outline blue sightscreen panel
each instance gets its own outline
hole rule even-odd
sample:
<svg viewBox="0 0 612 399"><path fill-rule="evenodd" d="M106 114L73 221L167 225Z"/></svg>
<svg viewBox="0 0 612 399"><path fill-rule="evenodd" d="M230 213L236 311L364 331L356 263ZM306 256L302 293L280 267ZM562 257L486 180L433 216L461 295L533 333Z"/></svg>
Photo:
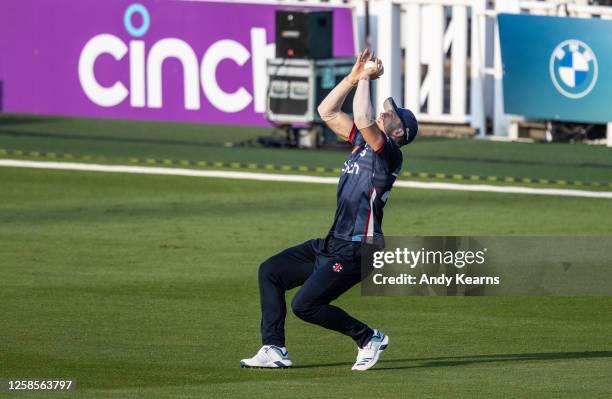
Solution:
<svg viewBox="0 0 612 399"><path fill-rule="evenodd" d="M504 109L505 113L525 116L530 118L599 123L612 122L612 20L522 15L518 14L500 14L498 18L503 69Z"/></svg>

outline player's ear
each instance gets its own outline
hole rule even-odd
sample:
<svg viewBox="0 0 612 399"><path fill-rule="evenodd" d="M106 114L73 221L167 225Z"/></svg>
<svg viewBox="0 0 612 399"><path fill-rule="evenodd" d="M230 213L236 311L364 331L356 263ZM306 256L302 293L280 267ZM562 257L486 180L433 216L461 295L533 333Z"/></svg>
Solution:
<svg viewBox="0 0 612 399"><path fill-rule="evenodd" d="M400 138L403 137L404 133L403 128L399 127L399 128L394 129L392 133L392 136L396 138Z"/></svg>

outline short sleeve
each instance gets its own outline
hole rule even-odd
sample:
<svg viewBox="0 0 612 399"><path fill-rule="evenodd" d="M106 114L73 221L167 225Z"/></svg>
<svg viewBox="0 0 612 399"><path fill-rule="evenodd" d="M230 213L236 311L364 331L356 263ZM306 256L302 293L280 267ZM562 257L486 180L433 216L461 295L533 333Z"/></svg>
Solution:
<svg viewBox="0 0 612 399"><path fill-rule="evenodd" d="M353 124L350 133L348 137L348 141L351 145L356 146L361 145L365 141L361 133L357 128L355 124Z"/></svg>

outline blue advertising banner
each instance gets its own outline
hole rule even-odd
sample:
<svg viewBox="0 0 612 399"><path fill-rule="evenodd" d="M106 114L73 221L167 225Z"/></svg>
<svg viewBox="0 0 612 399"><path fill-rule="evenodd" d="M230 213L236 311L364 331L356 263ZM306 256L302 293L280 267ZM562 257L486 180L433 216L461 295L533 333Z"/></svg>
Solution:
<svg viewBox="0 0 612 399"><path fill-rule="evenodd" d="M500 14L498 17L503 71L504 113L520 115L532 118L597 123L604 123L612 121L612 21L606 20L524 15L518 14Z"/></svg>

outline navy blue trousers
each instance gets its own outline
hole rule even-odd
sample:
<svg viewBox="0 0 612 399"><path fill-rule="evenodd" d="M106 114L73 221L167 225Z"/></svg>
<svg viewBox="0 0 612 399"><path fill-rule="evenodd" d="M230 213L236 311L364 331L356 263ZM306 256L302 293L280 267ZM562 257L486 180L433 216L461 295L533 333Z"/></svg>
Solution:
<svg viewBox="0 0 612 399"><path fill-rule="evenodd" d="M367 325L352 317L343 310L330 304L333 301L356 284L361 281L361 243L339 240L329 236L325 239L314 239L284 250L262 263L259 269L259 285L262 316L261 323L262 341L264 345L285 346L285 324L286 310L285 291L301 286L291 302L292 309L296 316L303 320L341 333L350 337L361 347L369 341L374 332Z"/></svg>

